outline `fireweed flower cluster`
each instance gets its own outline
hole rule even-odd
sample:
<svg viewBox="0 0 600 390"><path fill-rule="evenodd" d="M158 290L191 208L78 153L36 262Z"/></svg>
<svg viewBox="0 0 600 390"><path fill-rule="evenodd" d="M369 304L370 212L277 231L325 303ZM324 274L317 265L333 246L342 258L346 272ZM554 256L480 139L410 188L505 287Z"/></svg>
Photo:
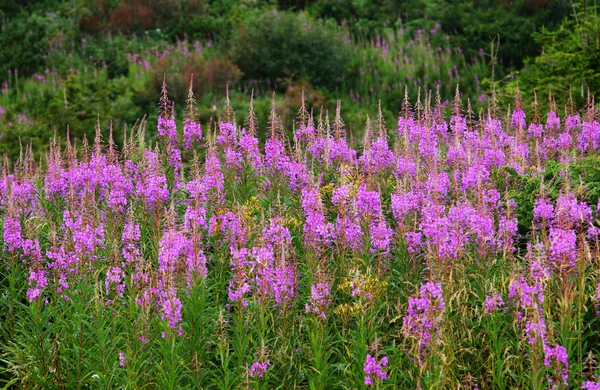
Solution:
<svg viewBox="0 0 600 390"><path fill-rule="evenodd" d="M330 293L330 288L328 283L319 283L311 285L311 293L309 301L305 306L306 313L313 313L319 316L324 320L326 317L326 311L327 307L331 304Z"/></svg>
<svg viewBox="0 0 600 390"><path fill-rule="evenodd" d="M161 116L158 119L158 127L157 125L158 132L158 136L165 139L169 141L176 141L178 135L176 127L175 118L170 118L168 119Z"/></svg>
<svg viewBox="0 0 600 390"><path fill-rule="evenodd" d="M562 119L553 107L544 122L539 115L530 118L519 104L502 121L493 106L476 121L457 95L450 120L442 116L446 105L419 102L412 110L407 100L392 132L386 129L382 116L367 124L360 149L350 145L338 106L332 122L327 112L315 117L303 106L291 141L273 107L264 144L252 106L244 126L239 128L228 105L221 120L202 128L190 102L180 130L165 90L161 112L154 133L159 135L152 149L145 146L145 124L123 134L124 148L118 151L111 137L105 142L98 131L92 145L84 141L78 151L70 140L52 142L44 168L37 166L29 146L16 164L0 163L0 202L2 266L19 281L12 294L33 307L31 313L18 312L23 305L12 305L4 322L47 311L92 306L94 319L107 316L136 335L126 340L150 349L167 341L181 344L201 334L204 354L215 360L214 350L231 351L235 363L253 362L247 375L263 379L269 365L279 366L286 347L280 343L312 317L318 319L314 347L327 344L329 328L340 318L351 335L356 324L390 299L388 292L406 288L401 263L427 281L409 301L405 312L395 313L392 307L376 313L392 323L389 312L403 321L402 334L415 370L429 369L430 353L445 353L445 322L452 320L456 306L466 313L512 317L519 340L518 347L530 352L523 361L523 371L537 365L557 384L567 385L578 357L557 342L556 331L565 312L556 313L559 298L571 308L600 304L600 286L593 270L599 254L598 205L590 206L584 192L566 184L557 190L541 188L531 210L524 210L513 178L543 180L550 160L568 164L575 158L597 157L600 132L593 110L581 117L571 111ZM473 309L470 301L457 303L465 269L497 271L508 261L512 273L484 279L489 295ZM370 356L356 368L357 387L387 380L387 359ZM117 346L111 359L122 366L135 367L134 356L117 355L119 351L139 351L139 346ZM379 344L396 342L375 321L365 320L363 326L376 328ZM272 354L257 361L246 352L261 342ZM319 365L347 364L346 358L333 351ZM208 306L202 327L189 308ZM302 352L293 359L317 359ZM73 299L85 299L85 305L73 305ZM526 227L519 216L531 217ZM194 361L189 367L201 367L204 362Z"/></svg>
<svg viewBox="0 0 600 390"><path fill-rule="evenodd" d="M535 227L539 232L536 238L535 248L549 258L548 267L559 274L574 274L577 269L577 261L581 248L587 239L595 240L598 232L597 228L593 226L592 209L584 202L579 201L573 193L568 192L558 196L555 205L548 198L541 198L536 200L533 211Z"/></svg>
<svg viewBox="0 0 600 390"><path fill-rule="evenodd" d="M387 367L388 363L387 357L384 357L379 360L379 362L368 353L363 368L365 374L364 383L365 385L370 386L374 384L374 379L382 381L387 379L387 374L383 369L383 367Z"/></svg>
<svg viewBox="0 0 600 390"><path fill-rule="evenodd" d="M553 348L546 346L544 348L545 356L544 361L544 365L547 367L553 366L557 367L560 373L560 377L564 386L568 386L568 367L569 367L567 351L563 346L558 345Z"/></svg>
<svg viewBox="0 0 600 390"><path fill-rule="evenodd" d="M419 364L422 364L422 360L427 352L427 349L438 337L445 310L445 303L440 283L429 282L421 286L418 297L413 297L409 298L407 313L403 320L403 330L404 336L408 339L414 340L418 353Z"/></svg>
<svg viewBox="0 0 600 390"><path fill-rule="evenodd" d="M521 327L524 329L527 342L532 345L538 341L545 343L547 329L543 312L544 294L543 287L541 282L530 283L523 275L517 280L515 280L510 284L508 298L514 302L514 310Z"/></svg>
<svg viewBox="0 0 600 390"><path fill-rule="evenodd" d="M298 273L289 253L289 248L291 244L291 236L289 230L281 224L279 218L271 220L269 226L263 229L264 247L254 247L250 250L246 248L238 250L231 246L231 267L233 276L229 284L229 298L231 302L239 301L244 307L248 305L248 299L255 298L262 304L269 302L275 307L285 307L294 302L297 294L297 285Z"/></svg>
<svg viewBox="0 0 600 390"><path fill-rule="evenodd" d="M196 144L203 140L201 125L190 118L186 118L184 121L183 133L184 145L184 150L190 150Z"/></svg>
<svg viewBox="0 0 600 390"><path fill-rule="evenodd" d="M600 382L586 381L582 383L582 389L587 390L600 390Z"/></svg>
<svg viewBox="0 0 600 390"><path fill-rule="evenodd" d="M525 276L521 276L520 279L513 281L509 287L509 298L513 303L516 316L517 326L521 329L522 335L529 346L531 357L534 359L537 354L542 354L543 358L544 366L553 368L556 374L556 379L560 380L565 386L568 386L568 371L569 365L567 351L563 346L559 345L552 347L545 316L543 308L544 298L544 288L541 282L530 283Z"/></svg>
<svg viewBox="0 0 600 390"><path fill-rule="evenodd" d="M393 232L384 216L381 204L380 193L376 191L371 191L363 184L358 189L345 185L333 190L331 201L338 209L338 217L332 227L333 231L333 236L336 240L336 245L338 250L346 249L355 250L361 253L365 252L364 238L368 236L370 252L388 256L391 249Z"/></svg>
<svg viewBox="0 0 600 390"><path fill-rule="evenodd" d="M504 302L502 297L500 294L496 294L492 296L486 296L485 301L485 306L484 310L485 314L488 314L505 308L504 306Z"/></svg>
<svg viewBox="0 0 600 390"><path fill-rule="evenodd" d="M271 364L271 363L268 359L267 361L261 362L254 362L251 367L249 373L250 377L254 378L256 377L261 378L265 375L268 368Z"/></svg>
<svg viewBox="0 0 600 390"><path fill-rule="evenodd" d="M302 206L304 215L306 219L304 226L304 235L308 245L316 250L320 250L325 247L330 243L332 224L326 221L322 201L318 188L308 189L302 191Z"/></svg>

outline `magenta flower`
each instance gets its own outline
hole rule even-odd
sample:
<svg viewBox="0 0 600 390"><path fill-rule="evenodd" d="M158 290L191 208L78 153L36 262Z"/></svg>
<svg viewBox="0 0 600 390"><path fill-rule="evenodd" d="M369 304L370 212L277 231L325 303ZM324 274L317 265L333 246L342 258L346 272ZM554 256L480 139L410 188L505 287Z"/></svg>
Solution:
<svg viewBox="0 0 600 390"><path fill-rule="evenodd" d="M485 301L485 308L484 313L487 314L500 310L504 308L504 302L501 295L497 294L496 294L491 297L490 296L486 296Z"/></svg>
<svg viewBox="0 0 600 390"><path fill-rule="evenodd" d="M21 230L21 224L19 220L10 216L6 216L4 220L4 226L3 237L4 241L8 246L8 251L12 252L16 250L21 248L23 241Z"/></svg>
<svg viewBox="0 0 600 390"><path fill-rule="evenodd" d="M534 220L539 221L545 220L548 221L552 220L554 216L554 208L549 200L544 198L540 198L535 200L533 212Z"/></svg>
<svg viewBox="0 0 600 390"><path fill-rule="evenodd" d="M157 127L158 131L158 137L166 140L171 143L176 142L177 138L177 130L175 120L174 118L166 119L161 115L158 119L158 123Z"/></svg>
<svg viewBox="0 0 600 390"><path fill-rule="evenodd" d="M582 390L600 390L600 382L586 381L582 383Z"/></svg>
<svg viewBox="0 0 600 390"><path fill-rule="evenodd" d="M162 319L168 321L168 325L171 329L175 329L178 323L181 321L182 317L181 311L182 307L182 303L173 292L167 296L164 300L162 304Z"/></svg>
<svg viewBox="0 0 600 390"><path fill-rule="evenodd" d="M366 360L364 364L363 369L365 373L365 385L369 386L373 384L373 380L374 378L381 381L387 379L387 372L383 371L383 367L387 367L388 361L387 357L383 357L379 362L369 354L366 356Z"/></svg>
<svg viewBox="0 0 600 390"><path fill-rule="evenodd" d="M562 345L557 345L553 348L544 345L545 356L544 361L544 366L549 367L553 364L555 365L557 372L561 376L564 386L568 386L568 367L569 369L568 357L566 349Z"/></svg>
<svg viewBox="0 0 600 390"><path fill-rule="evenodd" d="M32 302L40 296L44 288L48 285L48 281L45 274L44 270L38 270L30 269L29 282L31 287L28 289L26 294L30 302Z"/></svg>
<svg viewBox="0 0 600 390"><path fill-rule="evenodd" d="M201 125L190 118L186 118L184 121L183 134L184 150L189 150L196 144L203 140Z"/></svg>
<svg viewBox="0 0 600 390"><path fill-rule="evenodd" d="M269 360L268 360L264 362L258 362L258 361L252 364L250 371L250 377L254 378L255 377L262 378L265 374L267 370L267 369L271 364Z"/></svg>
<svg viewBox="0 0 600 390"><path fill-rule="evenodd" d="M331 235L331 231L333 227L331 223L327 222L324 213L324 209L318 188L313 189L306 189L302 190L302 206L306 221L303 228L304 230L304 236L308 245L318 250L323 250L323 246L329 245Z"/></svg>
<svg viewBox="0 0 600 390"><path fill-rule="evenodd" d="M422 365L422 357L426 354L426 349L439 334L440 327L445 309L445 304L440 283L429 282L421 286L418 297L413 297L409 298L407 315L403 318L403 331L405 336L409 339L414 339L419 350L419 361Z"/></svg>
<svg viewBox="0 0 600 390"><path fill-rule="evenodd" d="M305 305L305 309L306 313L314 313L321 317L324 320L326 317L326 312L325 310L329 305L332 302L330 298L330 286L326 283L319 283L311 285L311 296L309 302Z"/></svg>

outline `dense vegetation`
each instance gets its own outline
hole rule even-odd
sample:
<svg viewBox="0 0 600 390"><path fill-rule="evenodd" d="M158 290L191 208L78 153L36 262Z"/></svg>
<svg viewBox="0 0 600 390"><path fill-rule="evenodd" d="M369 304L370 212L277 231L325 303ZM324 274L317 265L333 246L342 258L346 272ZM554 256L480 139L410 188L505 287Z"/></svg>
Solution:
<svg viewBox="0 0 600 390"><path fill-rule="evenodd" d="M271 388L356 389L361 388L600 389L600 168L600 126L594 98L600 91L600 32L595 4L558 0L473 1L437 0L247 0L4 0L0 9L0 151L6 153L0 165L0 386L19 388Z"/></svg>
<svg viewBox="0 0 600 390"><path fill-rule="evenodd" d="M381 113L367 127L359 150L349 146L340 104L332 116L308 114L312 107L301 105L292 141L287 136L274 105L271 110L264 144L257 137L258 125L252 102L243 129L232 123L235 113L227 101L216 127L200 126L191 88L182 129L178 128L165 87L157 123L142 121L123 136L123 150L115 147L113 130L104 138L99 124L93 141L76 148L69 139L63 149L58 138L53 141L46 166L38 165L29 146L15 165L0 166L0 211L3 272L0 278L0 341L2 348L0 380L20 388L257 388L355 389L360 388L562 388L599 389L600 232L598 198L600 194L600 128L592 101L583 116L574 112L570 102L563 117L554 109L543 115L535 105L529 122L518 95L506 118L493 103L479 119L462 111L459 93L453 103L451 120L445 121L439 97L429 95L411 108L409 100L389 132ZM158 136L155 142L146 135L155 125Z"/></svg>
<svg viewBox="0 0 600 390"><path fill-rule="evenodd" d="M597 93L598 29L596 9L586 2L572 4L566 0L468 1L391 0L371 1L345 0L266 1L202 0L59 0L29 1L5 0L0 8L0 81L3 90L0 99L0 149L14 161L19 153L19 137L25 144L32 140L38 154L47 146L55 128L64 136L69 125L72 138L81 142L84 134L91 138L99 115L102 126L128 127L145 115L155 121L154 97L159 91L163 73L167 73L172 95L179 101L185 96L190 75L194 73L194 88L200 107L200 118L204 124L218 116L218 107L229 84L232 105L237 109L247 110L247 94L254 90L256 115L266 121L273 90L286 128L291 129L293 114L298 110L302 89L311 105L334 111L336 99L344 98L347 125L352 134L360 138L367 115L374 116L380 99L384 114L394 116L400 111L406 86L411 99L439 87L442 101L451 101L457 84L476 113L493 93L502 105L509 104L520 82L524 101L532 103L534 90L545 97L551 88L558 103L565 104L571 85L576 103L583 107L587 90ZM177 117L182 117L182 107L177 106ZM122 145L118 135L114 141Z"/></svg>

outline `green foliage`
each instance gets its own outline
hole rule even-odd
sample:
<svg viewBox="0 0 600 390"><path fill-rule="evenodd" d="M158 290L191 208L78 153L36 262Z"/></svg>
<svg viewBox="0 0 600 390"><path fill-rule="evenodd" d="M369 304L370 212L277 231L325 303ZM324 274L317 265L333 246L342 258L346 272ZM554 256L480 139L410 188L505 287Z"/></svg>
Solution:
<svg viewBox="0 0 600 390"><path fill-rule="evenodd" d="M187 20L184 24L176 26L177 35L181 36L186 33L196 38L204 38L209 37L218 42L227 42L234 33L237 25L239 25L248 9L244 6L245 2L241 2L233 0L206 0L198 2L195 12L190 13Z"/></svg>
<svg viewBox="0 0 600 390"><path fill-rule="evenodd" d="M577 189L585 195L585 201L593 205L597 205L600 198L600 159L596 156L588 156L588 157L577 159L570 165L570 169L572 180L572 187Z"/></svg>
<svg viewBox="0 0 600 390"><path fill-rule="evenodd" d="M565 19L558 30L554 31L544 28L538 33L533 34L534 41L542 48L542 53L526 62L526 66L519 72L518 82L522 91L530 92L524 95L532 101L532 91L537 91L540 96L545 96L550 91L559 104L565 104L569 96L569 88L573 88L573 98L580 106L584 104L588 90L592 96L600 92L600 46L600 19L592 7L584 12L579 12L577 20L573 18Z"/></svg>
<svg viewBox="0 0 600 390"><path fill-rule="evenodd" d="M546 2L538 2L519 0L510 3L494 0L474 1L470 0L446 1L441 4L442 10L439 17L443 30L451 36L453 41L456 46L463 48L468 58L476 54L481 49L488 51L490 40L500 38L500 48L498 54L500 64L509 68L520 68L527 57L536 55L540 47L540 43L531 39L531 35L543 26L552 27L558 23L568 12L567 3L562 0L553 0Z"/></svg>
<svg viewBox="0 0 600 390"><path fill-rule="evenodd" d="M301 78L307 79L315 86L333 89L341 82L349 57L349 52L338 29L319 22L312 21L308 15L285 12L270 12L250 19L244 27L239 30L233 42L233 58L244 74L244 79L268 79L275 81L287 78L293 80Z"/></svg>
<svg viewBox="0 0 600 390"><path fill-rule="evenodd" d="M479 81L488 74L488 68L483 57L479 55L467 62L463 54L451 46L439 29L434 28L427 32L420 31L413 34L409 27L402 26L397 29L384 31L373 40L361 38L352 44L352 56L349 70L344 80L342 91L344 98L349 95L352 102L360 102L359 106L367 106L376 109L380 101L384 110L388 110L391 117L395 117L405 98L405 89L407 86L410 102L414 105L419 97L422 103L427 91L435 90L439 93L441 100L452 100L459 82L464 102L469 97L473 105L478 104L482 91ZM421 87L421 96L418 94Z"/></svg>
<svg viewBox="0 0 600 390"><path fill-rule="evenodd" d="M428 20L427 4L427 0L376 0L372 1L362 0L324 0L297 3L308 3L305 8L300 5L293 6L294 1L288 0L280 0L279 4L281 8L303 9L308 9L311 13L320 18L347 22L353 33L375 35L382 26L391 27L401 19L405 21L419 21L422 28L424 23L430 22L435 23L434 21Z"/></svg>
<svg viewBox="0 0 600 390"><path fill-rule="evenodd" d="M50 50L50 42L52 38L56 38L60 39L64 37L64 26L63 21L54 14L49 14L42 16L34 13L30 15L23 13L16 18L3 25L3 30L0 34L0 81L9 81L13 82L14 78L9 76L9 70L13 71L17 69L20 77L27 77L34 73L43 67L45 63L44 55Z"/></svg>
<svg viewBox="0 0 600 390"><path fill-rule="evenodd" d="M8 152L8 156L14 161L18 155L20 142L27 144L31 141L35 147L39 146L45 149L54 133L55 129L63 139L69 127L71 139L83 140L84 135L92 136L99 118L103 128L108 128L111 121L117 130L114 135L115 141L120 144L122 140L122 126L126 123L131 126L136 120L144 115L133 103L133 90L124 79L107 79L106 76L93 78L82 75L71 74L63 82L59 90L53 91L46 85L32 93L28 99L19 99L12 109L17 113L23 113L29 118L34 118L31 123L22 123L16 114L9 113L1 125L3 130L0 140L0 150ZM31 88L40 88L39 84L27 85L23 92L27 92Z"/></svg>

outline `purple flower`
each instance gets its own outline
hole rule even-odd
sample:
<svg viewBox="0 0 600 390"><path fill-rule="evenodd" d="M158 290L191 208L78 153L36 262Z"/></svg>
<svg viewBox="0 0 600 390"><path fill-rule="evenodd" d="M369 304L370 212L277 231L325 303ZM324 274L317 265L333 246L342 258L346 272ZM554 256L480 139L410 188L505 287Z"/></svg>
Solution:
<svg viewBox="0 0 600 390"><path fill-rule="evenodd" d="M30 286L31 286L28 290L26 294L30 302L32 302L36 299L41 295L43 289L48 285L48 281L45 275L44 270L38 270L30 269L29 282Z"/></svg>
<svg viewBox="0 0 600 390"><path fill-rule="evenodd" d="M246 159L250 164L251 168L257 169L263 166L262 156L258 147L259 142L257 138L251 135L247 134L245 128L242 132L241 137L239 141L239 146L243 153Z"/></svg>
<svg viewBox="0 0 600 390"><path fill-rule="evenodd" d="M107 268L105 283L105 292L107 296L109 294L111 285L115 284L115 292L117 297L123 297L123 293L125 288L124 273L122 269L118 267L111 266ZM122 284L120 282L123 280Z"/></svg>
<svg viewBox="0 0 600 390"><path fill-rule="evenodd" d="M318 250L322 250L324 245L328 245L330 241L332 227L333 227L331 223L327 222L324 213L324 209L318 189L306 189L302 190L302 207L306 220L303 228L304 230L304 237L308 245Z"/></svg>
<svg viewBox="0 0 600 390"><path fill-rule="evenodd" d="M418 297L413 297L409 298L407 314L403 320L403 330L405 337L415 340L420 351L419 361L422 365L422 358L426 352L426 348L430 345L434 337L438 336L445 309L445 304L440 283L429 282L421 286Z"/></svg>
<svg viewBox="0 0 600 390"><path fill-rule="evenodd" d="M177 130L175 120L174 118L167 119L162 116L158 117L158 123L157 127L158 131L158 137L163 138L172 143L176 142L177 138Z"/></svg>
<svg viewBox="0 0 600 390"><path fill-rule="evenodd" d="M190 118L186 118L184 121L183 135L184 149L189 151L194 145L194 144L198 143L203 139L201 125Z"/></svg>
<svg viewBox="0 0 600 390"><path fill-rule="evenodd" d="M582 390L600 390L600 382L586 381L582 383Z"/></svg>
<svg viewBox="0 0 600 390"><path fill-rule="evenodd" d="M600 315L600 283L599 281L596 287L596 291L595 294L594 299L596 302L596 309L598 310L597 315Z"/></svg>
<svg viewBox="0 0 600 390"><path fill-rule="evenodd" d="M525 113L523 110L514 110L512 113L512 118L511 123L513 127L518 128L526 128Z"/></svg>
<svg viewBox="0 0 600 390"><path fill-rule="evenodd" d="M314 313L321 317L323 320L326 318L326 314L325 310L329 305L333 301L329 298L330 296L330 286L326 283L319 283L311 285L311 296L309 302L305 305L305 309L306 313Z"/></svg>
<svg viewBox="0 0 600 390"><path fill-rule="evenodd" d="M182 267L182 259L189 255L191 247L190 242L183 233L174 230L170 230L165 233L160 241L158 257L159 271L161 274L161 278L166 279L178 269Z"/></svg>
<svg viewBox="0 0 600 390"><path fill-rule="evenodd" d="M527 340L530 345L534 345L538 341L542 341L542 343L545 343L547 338L547 328L544 320L545 319L541 318L536 321L527 321L525 325L525 335Z"/></svg>
<svg viewBox="0 0 600 390"><path fill-rule="evenodd" d="M551 260L561 266L569 266L574 270L576 267L575 261L577 257L578 253L577 239L576 232L572 229L565 229L550 227L549 237L551 249Z"/></svg>
<svg viewBox="0 0 600 390"><path fill-rule="evenodd" d="M370 225L371 243L371 252L378 252L386 255L390 253L390 248L391 240L393 233L392 229L388 225L381 215L379 221Z"/></svg>
<svg viewBox="0 0 600 390"><path fill-rule="evenodd" d="M528 128L528 134L533 137L538 138L542 137L544 130L543 131L543 126L540 124L530 123L529 127Z"/></svg>
<svg viewBox="0 0 600 390"><path fill-rule="evenodd" d="M418 211L419 201L419 197L416 193L412 192L406 193L399 193L391 195L391 203L392 213L397 222L401 225L404 225L406 218L410 212Z"/></svg>
<svg viewBox="0 0 600 390"><path fill-rule="evenodd" d="M3 237L4 241L8 246L8 251L13 252L17 249L21 248L23 243L23 239L21 231L21 224L19 220L11 216L7 215L4 221Z"/></svg>
<svg viewBox="0 0 600 390"><path fill-rule="evenodd" d="M582 223L591 221L592 217L592 212L590 207L584 202L578 202L574 194L570 193L566 195L561 195L557 198L556 207L556 212L557 218L572 222L573 223Z"/></svg>
<svg viewBox="0 0 600 390"><path fill-rule="evenodd" d="M141 254L138 246L141 235L140 226L137 224L133 224L127 221L124 225L122 236L122 240L123 248L121 252L124 258L128 262L134 262L138 259Z"/></svg>
<svg viewBox="0 0 600 390"><path fill-rule="evenodd" d="M379 136L369 147L365 149L363 155L358 159L364 172L368 174L376 174L392 168L395 161L394 154L389 148L387 140L383 136Z"/></svg>
<svg viewBox="0 0 600 390"><path fill-rule="evenodd" d="M540 198L535 200L533 212L534 220L539 221L545 220L548 221L552 220L554 216L554 208L551 203L549 199L544 198Z"/></svg>
<svg viewBox="0 0 600 390"><path fill-rule="evenodd" d="M501 295L497 294L496 294L491 297L490 296L486 296L485 301L485 308L484 313L487 314L494 312L503 308L504 306L504 302Z"/></svg>
<svg viewBox="0 0 600 390"><path fill-rule="evenodd" d="M407 232L405 235L405 240L407 248L408 253L415 253L419 252L422 242L423 234L419 232Z"/></svg>
<svg viewBox="0 0 600 390"><path fill-rule="evenodd" d="M540 309L544 301L544 297L542 285L540 282L530 285L523 276L521 278L512 282L509 286L509 293L508 298L515 301L516 305L522 308L528 309L530 308L536 310Z"/></svg>
<svg viewBox="0 0 600 390"><path fill-rule="evenodd" d="M272 247L255 247L250 250L244 248L237 250L231 247L232 257L230 261L233 274L229 284L229 300L234 301L240 301L244 307L248 304L245 297L255 296L261 304L268 302L274 302L274 306L286 306L293 303L296 296L298 275L295 266L284 258L276 258Z"/></svg>
<svg viewBox="0 0 600 390"><path fill-rule="evenodd" d="M171 329L175 329L177 325L182 319L181 310L182 306L181 301L177 297L174 292L170 292L164 300L162 304L162 320L168 320L168 325Z"/></svg>
<svg viewBox="0 0 600 390"><path fill-rule="evenodd" d="M383 357L378 363L369 353L366 357L366 360L363 366L363 369L365 373L365 385L369 386L373 384L373 378L380 380L387 380L387 373L383 369L383 367L386 367L388 363L387 357Z"/></svg>
<svg viewBox="0 0 600 390"><path fill-rule="evenodd" d="M357 250L361 250L363 243L363 230L359 224L357 224L355 219L347 216L338 215L333 233L336 243L342 247L348 247Z"/></svg>
<svg viewBox="0 0 600 390"><path fill-rule="evenodd" d="M226 122L219 122L219 134L216 139L217 143L227 148L232 146L236 144L237 139L236 138L236 126L234 123Z"/></svg>
<svg viewBox="0 0 600 390"><path fill-rule="evenodd" d="M363 183L358 191L356 204L357 208L358 214L368 220L375 217L379 216L381 212L381 203L380 196L379 192L375 191L368 191Z"/></svg>
<svg viewBox="0 0 600 390"><path fill-rule="evenodd" d="M280 218L275 218L270 221L269 226L263 229L263 233L262 237L266 246L272 248L284 248L291 245L291 234L288 228L283 225Z"/></svg>
<svg viewBox="0 0 600 390"><path fill-rule="evenodd" d="M271 364L269 360L268 360L264 362L258 362L258 361L252 364L250 371L250 377L254 378L255 377L262 378Z"/></svg>
<svg viewBox="0 0 600 390"><path fill-rule="evenodd" d="M544 365L549 368L553 362L554 363L558 374L560 374L562 380L564 385L568 387L568 367L569 369L568 357L566 349L562 345L557 345L553 348L544 345L545 358L544 359Z"/></svg>

